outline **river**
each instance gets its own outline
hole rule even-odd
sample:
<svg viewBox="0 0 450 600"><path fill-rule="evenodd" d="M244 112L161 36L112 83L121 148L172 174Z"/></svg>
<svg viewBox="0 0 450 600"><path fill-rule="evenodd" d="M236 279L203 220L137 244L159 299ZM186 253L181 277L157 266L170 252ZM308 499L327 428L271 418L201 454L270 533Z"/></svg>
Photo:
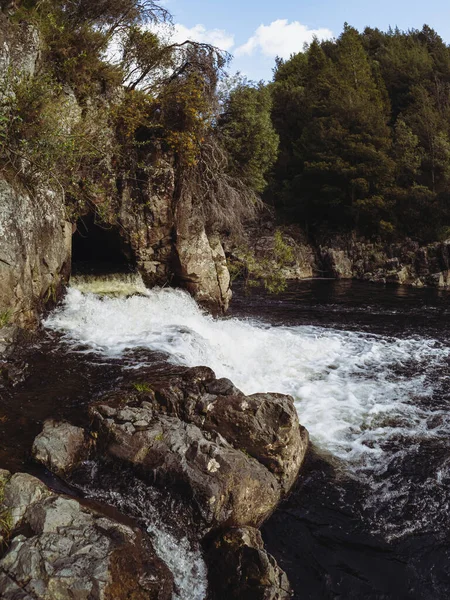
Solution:
<svg viewBox="0 0 450 600"><path fill-rule="evenodd" d="M289 576L295 590L295 598L442 599L450 597L450 399L449 384L450 340L450 295L434 290L416 290L398 286L382 287L357 282L307 281L294 285L278 297L256 292L247 295L238 287L229 317L217 320L204 313L185 292L169 289L146 290L137 279L129 278L118 287L131 286L135 296L104 297L90 280L75 282L61 305L46 318L40 337L29 346L24 359L26 378L2 396L0 457L9 469L31 468L26 456L33 437L39 430L40 422L49 416L64 417L83 425L83 406L129 373L163 365L210 366L218 377L228 377L247 394L269 391L293 395L301 422L311 433L312 449L295 490L263 528L265 542ZM186 546L182 554L190 565L179 576L179 598L192 600L192 579L205 579L200 550ZM91 483L83 492L111 502L135 514L142 510L133 506L133 493L107 495ZM159 537L162 554L178 553L174 562L180 562L180 548L167 530ZM195 595L200 600L205 588L201 582ZM146 525L155 529L156 517Z"/></svg>

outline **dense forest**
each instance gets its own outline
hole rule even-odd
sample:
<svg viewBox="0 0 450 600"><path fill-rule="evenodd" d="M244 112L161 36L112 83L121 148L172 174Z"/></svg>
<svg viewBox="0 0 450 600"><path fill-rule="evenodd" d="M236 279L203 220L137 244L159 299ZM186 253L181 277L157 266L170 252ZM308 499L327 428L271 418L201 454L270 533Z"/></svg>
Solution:
<svg viewBox="0 0 450 600"><path fill-rule="evenodd" d="M347 24L338 39L312 43L287 61L277 59L271 83L254 83L225 74L230 57L215 47L191 41L175 44L159 35L155 25L172 19L161 3L150 0L104 0L94 3L83 0L25 0L21 2L3 2L3 9L18 26L24 20L35 23L43 38L46 68L30 80L17 82L11 73L1 82L0 153L2 168L14 171L31 187L34 179L50 178L63 188L74 216L88 204L100 206L98 198L112 193L111 166L125 174L132 173L154 148L173 154L178 169L180 189L195 196L201 213L211 229L236 232L260 205L259 195L274 209L279 222L296 223L313 235L325 231L354 231L367 236L382 236L392 239L407 236L426 242L450 237L450 49L435 31L426 26L412 31L365 29L362 34ZM84 121L68 134L55 109L68 86L85 112ZM103 147L101 132L115 130L116 146ZM107 102L92 102L101 95Z"/></svg>
<svg viewBox="0 0 450 600"><path fill-rule="evenodd" d="M421 30L384 32L368 28L361 34L346 24L343 33L334 41L314 41L305 52L297 54L286 61L277 61L271 90L273 99L272 121L280 139L279 157L271 175L267 196L283 218L298 222L311 231L352 229L366 235L381 235L398 238L407 235L422 241L449 238L450 211L450 49L434 31L425 25Z"/></svg>

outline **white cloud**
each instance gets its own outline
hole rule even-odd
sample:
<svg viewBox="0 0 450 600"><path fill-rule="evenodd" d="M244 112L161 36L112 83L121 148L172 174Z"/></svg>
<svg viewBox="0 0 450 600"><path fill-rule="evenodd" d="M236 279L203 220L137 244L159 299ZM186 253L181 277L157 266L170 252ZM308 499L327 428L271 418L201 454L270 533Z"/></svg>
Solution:
<svg viewBox="0 0 450 600"><path fill-rule="evenodd" d="M175 24L170 36L172 40L179 43L186 40L190 40L202 43L207 43L217 47L222 50L229 51L234 45L234 36L221 29L206 29L202 24L198 24L191 28L189 28L181 24Z"/></svg>
<svg viewBox="0 0 450 600"><path fill-rule="evenodd" d="M290 22L286 19L278 19L267 25L262 24L256 30L253 36L250 37L247 42L236 49L235 54L237 56L252 55L256 52L260 52L265 56L272 58L278 56L285 59L289 58L291 54L301 51L305 43L311 43L314 37L316 37L321 40L333 37L332 31L325 28L315 29L311 29L297 21Z"/></svg>

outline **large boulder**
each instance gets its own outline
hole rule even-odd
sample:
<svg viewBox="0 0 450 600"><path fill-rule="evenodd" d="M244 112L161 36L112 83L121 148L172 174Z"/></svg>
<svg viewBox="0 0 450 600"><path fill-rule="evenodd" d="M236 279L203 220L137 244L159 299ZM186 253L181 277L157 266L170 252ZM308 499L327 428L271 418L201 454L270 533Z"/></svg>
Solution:
<svg viewBox="0 0 450 600"><path fill-rule="evenodd" d="M334 277L338 279L351 279L353 276L353 267L352 262L346 250L331 248L320 248L321 258L323 266L323 269L326 275Z"/></svg>
<svg viewBox="0 0 450 600"><path fill-rule="evenodd" d="M197 426L204 431L218 433L235 448L254 458L268 469L278 479L284 494L290 490L296 479L308 447L309 439L306 429L300 425L292 397L283 394L263 393L246 396L227 378L216 379L213 371L205 366L182 370L179 376L174 375L160 382L153 380L148 392L140 396L151 402L157 411L164 412Z"/></svg>
<svg viewBox="0 0 450 600"><path fill-rule="evenodd" d="M59 422L51 419L45 421L42 432L37 437L34 442L32 450L33 456L36 460L46 466L49 470L58 475L63 476L71 472L77 465L88 457L89 451L89 443L83 429L64 422Z"/></svg>
<svg viewBox="0 0 450 600"><path fill-rule="evenodd" d="M99 432L99 443L105 443L109 455L131 465L150 480L165 486L169 485L182 492L186 492L206 524L214 527L226 525L232 526L250 524L258 526L270 515L280 498L280 488L276 479L263 465L240 450L236 449L218 434L207 434L195 425L186 423L175 417L156 414L148 402L131 397L127 403L100 403L91 408L91 415Z"/></svg>
<svg viewBox="0 0 450 600"><path fill-rule="evenodd" d="M8 541L8 548L0 562L0 597L4 600L71 600L75 598L82 600L169 600L172 596L173 583L171 575L164 563L156 556L148 539L128 522L116 520L91 507L84 506L77 500L53 493L41 482L28 474L17 474L12 476L3 470L0 474L1 502L0 510L3 535Z"/></svg>
<svg viewBox="0 0 450 600"><path fill-rule="evenodd" d="M218 395L208 394L202 425L205 430L218 432L235 447L239 448L257 460L273 473L286 493L290 490L296 479L308 446L308 435L306 429L300 426L296 410L291 397L280 394L255 394L248 397L240 392L229 395Z"/></svg>
<svg viewBox="0 0 450 600"><path fill-rule="evenodd" d="M247 528L234 529L223 532L209 544L210 548L207 554L210 577L214 587L215 597L219 600L287 600L293 596L287 576L280 568L273 557L265 551L261 535L257 529Z"/></svg>
<svg viewBox="0 0 450 600"><path fill-rule="evenodd" d="M150 480L165 485L170 485L188 494L205 522L209 527L259 525L273 511L282 496L290 490L296 479L308 446L308 433L299 424L292 398L278 394L257 394L247 397L228 380L216 378L209 368L199 367L192 369L180 369L180 373L151 383L141 382L137 390L123 390L107 397L91 406L90 411L94 429L98 430L98 443L111 456L133 466Z"/></svg>

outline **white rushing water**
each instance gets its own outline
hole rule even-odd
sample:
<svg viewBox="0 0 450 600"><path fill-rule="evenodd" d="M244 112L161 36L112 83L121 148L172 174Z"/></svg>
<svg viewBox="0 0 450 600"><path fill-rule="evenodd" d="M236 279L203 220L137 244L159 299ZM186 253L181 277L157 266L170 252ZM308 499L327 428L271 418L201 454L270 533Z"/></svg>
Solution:
<svg viewBox="0 0 450 600"><path fill-rule="evenodd" d="M308 428L316 444L332 453L356 470L380 465L384 453L383 448L390 438L428 437L442 434L442 420L435 426L428 421L438 413L420 407L416 400L431 395L432 388L419 368L422 363L437 363L449 355L449 349L432 340L419 338L397 339L312 326L274 327L261 322L235 319L215 319L205 314L184 291L169 289L148 290L145 295L123 298L103 298L71 288L62 307L51 314L45 323L47 328L63 332L69 342L86 346L92 350L110 357L117 357L127 350L142 347L167 354L172 363L190 366L206 365L212 368L218 377L228 377L247 394L270 391L290 394L294 397L301 422ZM417 373L401 373L412 361Z"/></svg>
<svg viewBox="0 0 450 600"><path fill-rule="evenodd" d="M61 332L67 342L80 351L93 351L107 357L120 357L130 349L143 348L166 354L172 363L189 366L205 365L212 368L218 377L227 377L247 394L270 391L291 394L294 398L301 423L306 426L315 445L335 457L343 473L369 484L371 490L368 505L381 514L378 524L387 535L402 535L407 529L423 527L413 514L408 523L402 517L395 526L382 508L403 503L424 504L424 514L429 513L431 498L443 493L447 502L448 472L442 474L442 464L430 464L425 485L433 489L428 496L417 496L417 483L402 473L400 482L391 477L392 465L404 459L406 453L414 454L422 443L433 443L450 436L450 411L430 401L435 385L429 373L443 366L450 356L450 348L435 340L419 337L402 339L314 326L272 326L260 321L233 318L215 319L201 310L192 298L183 291L170 289L140 290L140 295L118 298L101 297L70 288L63 305L48 317L45 327ZM437 504L435 513L439 519L443 512Z"/></svg>
<svg viewBox="0 0 450 600"><path fill-rule="evenodd" d="M199 543L188 539L184 532L180 535L183 523L186 519L180 514L180 508L170 495L162 493L155 489L149 487L139 479L125 480L119 491L115 490L113 485L108 481L102 485L97 482L95 475L98 471L98 464L93 461L86 461L83 466L91 475L89 483L82 486L86 495L99 501L116 507L123 512L141 521L151 538L152 544L157 554L168 566L174 578L175 590L172 600L205 600L207 593L207 570ZM176 534L163 520L168 510L173 518L181 525ZM160 505L163 498L164 508Z"/></svg>

